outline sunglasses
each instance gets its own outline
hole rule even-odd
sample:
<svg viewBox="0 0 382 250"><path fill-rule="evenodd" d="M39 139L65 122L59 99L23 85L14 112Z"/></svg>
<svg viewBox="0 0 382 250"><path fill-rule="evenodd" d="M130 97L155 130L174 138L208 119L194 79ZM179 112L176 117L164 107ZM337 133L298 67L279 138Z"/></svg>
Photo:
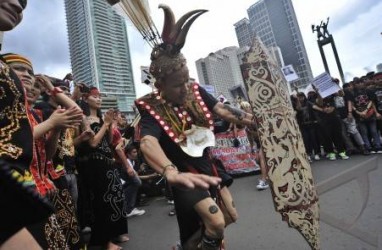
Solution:
<svg viewBox="0 0 382 250"><path fill-rule="evenodd" d="M23 9L25 9L27 5L27 0L19 0L19 3Z"/></svg>

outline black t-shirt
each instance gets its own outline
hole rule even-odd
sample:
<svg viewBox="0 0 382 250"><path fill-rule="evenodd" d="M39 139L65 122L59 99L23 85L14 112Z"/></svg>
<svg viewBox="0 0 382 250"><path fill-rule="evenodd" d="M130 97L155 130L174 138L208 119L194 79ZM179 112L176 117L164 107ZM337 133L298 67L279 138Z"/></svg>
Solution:
<svg viewBox="0 0 382 250"><path fill-rule="evenodd" d="M314 114L313 107L312 109L313 105L310 101L306 100L301 103L301 106L299 110L297 110L297 113L296 118L299 124L302 125L308 125L312 124L316 122L316 118Z"/></svg>
<svg viewBox="0 0 382 250"><path fill-rule="evenodd" d="M177 167L180 171L184 172L188 172L191 170L187 167L192 167L198 170L202 173L206 174L211 175L211 164L208 159L208 153L205 149L202 157L192 157L183 152L181 148L170 138L160 125L155 118L150 115L146 110L141 113L141 119L140 123L141 127L141 131L140 132L141 138L147 135L152 136L158 139L159 143L166 155ZM200 94L208 109L211 111L218 101L214 97L208 93L201 87L199 87Z"/></svg>
<svg viewBox="0 0 382 250"><path fill-rule="evenodd" d="M359 111L361 112L365 110L366 109L369 102L369 101L373 100L374 96L374 93L369 90L365 89L355 89L353 93L350 97L350 99L353 103L355 108Z"/></svg>
<svg viewBox="0 0 382 250"><path fill-rule="evenodd" d="M371 101L374 99L374 95L373 91L366 89L355 89L353 93L350 97L350 99L352 102L357 111L362 112L366 110L369 103ZM363 117L362 119L359 115L355 114L355 118L361 121L365 119ZM371 119L375 119L375 114L368 118Z"/></svg>
<svg viewBox="0 0 382 250"><path fill-rule="evenodd" d="M330 95L330 96L323 98L323 104L321 108L330 107L336 107L335 100L335 95ZM331 119L337 117L337 111L336 108L333 112L329 113L322 112L318 111L316 111L316 115L317 114L319 118L317 119ZM317 103L316 104L317 106Z"/></svg>

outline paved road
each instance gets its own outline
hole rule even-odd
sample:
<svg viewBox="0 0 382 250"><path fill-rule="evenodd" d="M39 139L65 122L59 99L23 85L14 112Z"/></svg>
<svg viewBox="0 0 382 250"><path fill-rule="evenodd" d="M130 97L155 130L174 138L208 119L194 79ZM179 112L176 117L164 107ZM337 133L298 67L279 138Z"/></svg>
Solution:
<svg viewBox="0 0 382 250"><path fill-rule="evenodd" d="M315 180L318 184L320 196L321 228L321 243L322 249L331 250L357 250L382 249L382 155L374 155L372 156L354 156L350 159L333 161L323 160L313 163L312 168ZM281 220L281 216L275 212L271 198L270 190L257 191L256 187L258 176L253 175L237 178L231 188L240 217L236 224L229 226L225 234L227 249L233 250L270 249L297 250L310 248L299 233L294 229L288 228L287 224ZM166 202L164 198L160 197L152 200L149 206L144 207L146 214L142 216L129 218L129 231L130 241L122 245L124 249L135 250L169 250L174 245L178 238L176 218L167 215L171 207Z"/></svg>

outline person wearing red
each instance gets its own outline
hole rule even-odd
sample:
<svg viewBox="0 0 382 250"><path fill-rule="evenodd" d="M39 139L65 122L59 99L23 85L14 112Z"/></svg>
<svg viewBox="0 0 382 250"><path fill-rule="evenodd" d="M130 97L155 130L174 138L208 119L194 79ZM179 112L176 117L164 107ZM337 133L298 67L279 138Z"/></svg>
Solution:
<svg viewBox="0 0 382 250"><path fill-rule="evenodd" d="M35 191L33 187L34 183L33 178L29 170L29 166L32 159L33 149L33 132L26 113L26 100L24 90L21 82L15 73L5 62L2 56L0 56L0 86L1 90L0 107L0 127L1 131L0 136L0 198L1 202L0 211L0 248L9 249L40 249L41 247L26 227L27 226L44 220L52 214L53 208L46 198L39 196ZM0 3L0 31L7 31L11 30L21 22L23 16L23 12L27 4L26 0L2 0Z"/></svg>
<svg viewBox="0 0 382 250"><path fill-rule="evenodd" d="M61 130L78 125L82 120L82 111L72 102L60 90L56 90L46 76L35 76L33 72L33 67L30 61L23 56L15 54L6 54L2 56L21 80L26 91L27 105L27 112L28 118L33 127L34 144L33 157L30 165L30 169L35 185L36 191L43 197L47 197L52 203L55 209L55 213L44 222L30 227L31 231L43 248L62 248L76 246L80 238L77 229L77 222L73 202L69 194L61 194L50 178L57 178L51 160L56 151L58 140ZM48 119L44 121L40 110L34 110L33 105L40 96L42 90L52 92L57 100L61 100L63 104L69 102L68 106L73 103L72 107L66 110L62 109L57 110ZM71 223L64 223L69 220ZM46 230L48 227L52 231Z"/></svg>
<svg viewBox="0 0 382 250"><path fill-rule="evenodd" d="M109 110L102 116L100 108L102 101L99 90L95 87L90 87L89 92L84 95L83 110L90 127L95 135L89 140L83 144L81 149L86 160L82 161L79 167L80 173L80 177L86 184L89 189L91 202L91 214L92 221L90 221L91 233L90 246L102 246L106 249L111 250L116 250L121 249L117 244L119 241L119 236L127 233L127 215L126 206L124 206L124 199L123 190L118 168L114 165L114 154L112 146L113 132L113 122L114 114L113 110Z"/></svg>

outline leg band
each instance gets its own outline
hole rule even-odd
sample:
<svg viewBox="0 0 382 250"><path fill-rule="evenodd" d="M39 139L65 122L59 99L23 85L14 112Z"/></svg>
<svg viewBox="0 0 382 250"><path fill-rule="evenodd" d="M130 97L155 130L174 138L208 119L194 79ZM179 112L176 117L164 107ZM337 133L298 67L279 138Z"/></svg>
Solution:
<svg viewBox="0 0 382 250"><path fill-rule="evenodd" d="M222 242L223 238L216 239L206 235L203 235L202 241L201 244L201 249L204 250L216 250L220 249Z"/></svg>

